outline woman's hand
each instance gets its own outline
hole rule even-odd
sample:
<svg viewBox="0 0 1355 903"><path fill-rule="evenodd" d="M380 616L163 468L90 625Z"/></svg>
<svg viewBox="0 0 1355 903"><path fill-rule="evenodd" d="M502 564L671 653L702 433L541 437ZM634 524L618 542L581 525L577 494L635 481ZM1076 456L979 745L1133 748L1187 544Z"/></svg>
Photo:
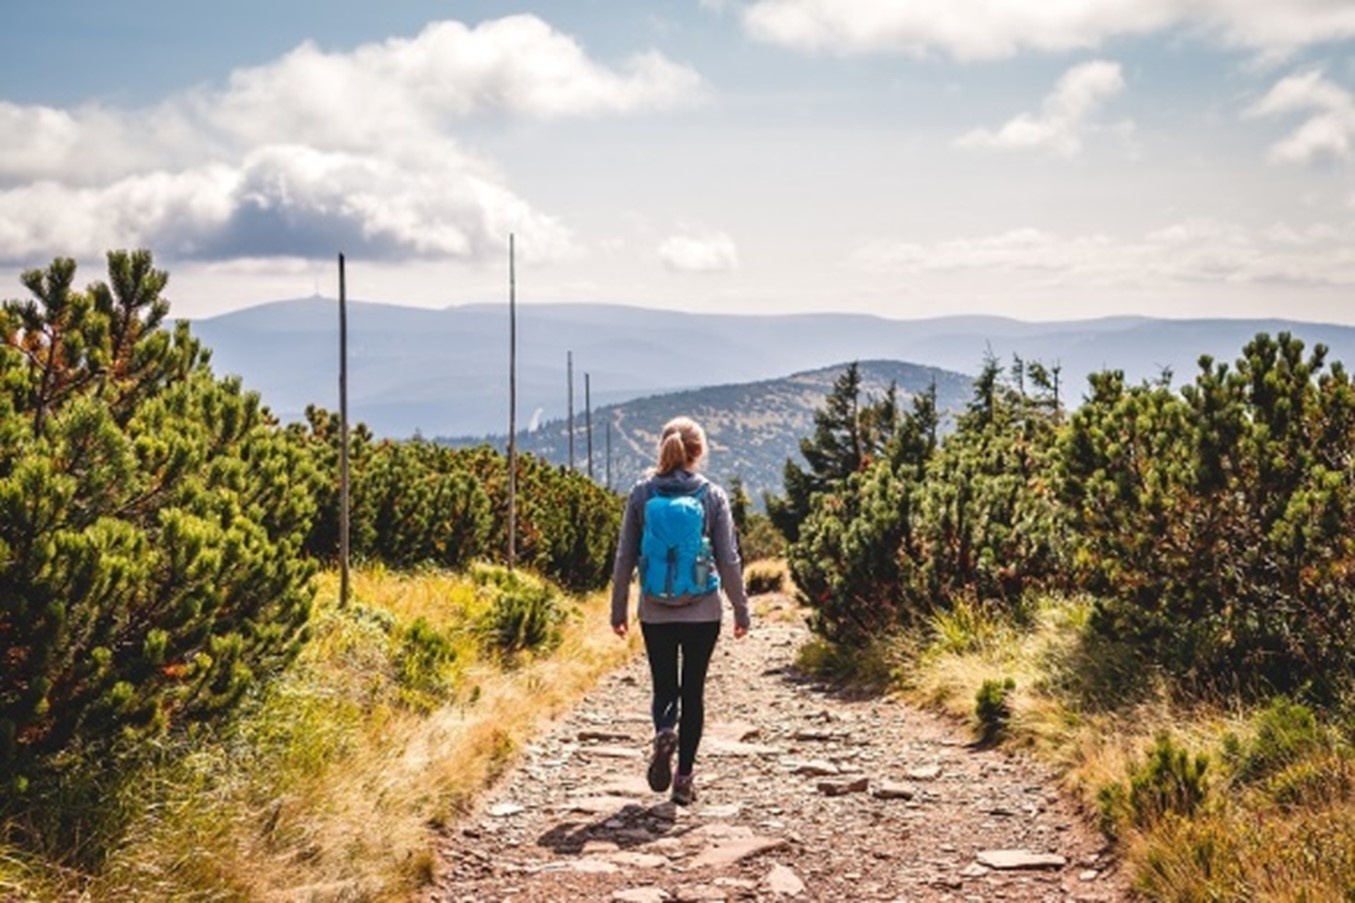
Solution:
<svg viewBox="0 0 1355 903"><path fill-rule="evenodd" d="M736 639L740 639L747 635L749 628L746 626L736 625L734 627L733 634Z"/></svg>
<svg viewBox="0 0 1355 903"><path fill-rule="evenodd" d="M628 627L627 623L624 622L612 625L613 632L620 638L626 638L628 634Z"/></svg>

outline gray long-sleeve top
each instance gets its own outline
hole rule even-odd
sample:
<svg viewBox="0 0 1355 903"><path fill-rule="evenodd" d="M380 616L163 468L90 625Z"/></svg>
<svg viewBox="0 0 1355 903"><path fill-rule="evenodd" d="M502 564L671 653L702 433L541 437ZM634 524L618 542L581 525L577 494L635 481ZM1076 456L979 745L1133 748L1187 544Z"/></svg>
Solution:
<svg viewBox="0 0 1355 903"><path fill-rule="evenodd" d="M611 613L611 624L616 626L627 622L631 580L637 563L642 534L645 502L649 499L651 482L661 489L684 493L694 492L704 479L683 469L640 480L631 491L625 508L614 568ZM733 521L727 496L721 487L709 482L704 498L711 541L722 589L732 604L736 626L750 626L750 615ZM721 590L673 601L680 603L655 601L640 591L639 620L651 623L720 621L722 612Z"/></svg>

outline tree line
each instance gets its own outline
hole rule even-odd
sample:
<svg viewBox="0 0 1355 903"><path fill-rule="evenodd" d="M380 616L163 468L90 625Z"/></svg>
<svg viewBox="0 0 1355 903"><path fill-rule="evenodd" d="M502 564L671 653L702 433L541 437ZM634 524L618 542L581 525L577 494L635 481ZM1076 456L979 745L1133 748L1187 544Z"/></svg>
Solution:
<svg viewBox="0 0 1355 903"><path fill-rule="evenodd" d="M1136 664L1169 675L1179 686L1202 691L1301 694L1320 702L1337 698L1355 670L1355 387L1341 363L1327 364L1327 350L1284 334L1255 336L1232 366L1203 356L1193 382L1173 389L1170 374L1131 386L1118 371L1095 374L1080 406L1070 414L1061 401L1058 371L1035 362L987 360L952 433L939 439L934 395L918 395L909 411L898 411L893 398L862 398L854 366L842 374L803 447L808 468L786 462L786 497L772 501L770 513L791 537L790 568L817 633L839 644L859 645L961 605L994 605L1018 617L1033 592L1087 593L1096 597L1088 635Z"/></svg>
<svg viewBox="0 0 1355 903"><path fill-rule="evenodd" d="M31 298L0 303L0 808L26 805L32 780L56 781L75 762L87 767L159 734L217 720L293 658L305 637L313 600L312 575L338 552L337 418L312 408L305 424L283 425L235 378L219 378L185 322L169 323L165 274L145 251L108 253L107 278L77 289L75 262L65 258L21 276ZM378 440L360 426L352 436L354 554L401 567L428 564L457 568L501 556L506 526L506 461L488 448L453 450L419 441ZM591 482L526 456L519 459L518 561L575 592L599 588L607 581L620 518L620 500Z"/></svg>

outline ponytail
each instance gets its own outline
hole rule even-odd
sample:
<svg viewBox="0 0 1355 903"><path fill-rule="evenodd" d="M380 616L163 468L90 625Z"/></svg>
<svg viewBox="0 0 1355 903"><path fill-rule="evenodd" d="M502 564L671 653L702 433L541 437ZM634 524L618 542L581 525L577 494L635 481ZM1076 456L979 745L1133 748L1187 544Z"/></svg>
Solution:
<svg viewBox="0 0 1355 903"><path fill-rule="evenodd" d="M657 475L667 474L679 469L692 469L706 452L706 439L704 431L695 421L687 417L677 417L665 424L660 440L658 461L654 471Z"/></svg>

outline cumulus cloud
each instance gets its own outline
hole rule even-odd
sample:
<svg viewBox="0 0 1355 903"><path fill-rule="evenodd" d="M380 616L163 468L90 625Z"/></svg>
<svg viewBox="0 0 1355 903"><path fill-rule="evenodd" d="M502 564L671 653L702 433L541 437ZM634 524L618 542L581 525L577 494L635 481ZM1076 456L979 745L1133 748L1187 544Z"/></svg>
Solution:
<svg viewBox="0 0 1355 903"><path fill-rule="evenodd" d="M1052 93L1043 100L1041 112L1037 115L1023 113L1010 120L995 132L979 128L956 139L957 146L1044 150L1066 158L1077 155L1082 149L1081 131L1088 117L1107 100L1120 92L1124 85L1121 68L1116 62L1094 61L1074 66L1060 78Z"/></svg>
<svg viewBox="0 0 1355 903"><path fill-rule="evenodd" d="M1119 238L1105 234L1061 235L1033 228L1022 228L989 236L955 239L929 244L877 240L862 247L852 256L855 266L874 272L910 275L980 271L1009 274L1048 286L1155 288L1184 283L1261 284L1355 286L1355 230L1319 223L1300 229L1282 222L1260 230L1210 219L1193 219L1167 225L1135 238Z"/></svg>
<svg viewBox="0 0 1355 903"><path fill-rule="evenodd" d="M658 255L666 267L672 271L709 273L733 271L739 267L737 247L731 236L723 232L703 232L672 235L663 241L658 248Z"/></svg>
<svg viewBox="0 0 1355 903"><path fill-rule="evenodd" d="M1355 139L1355 95L1327 79L1321 71L1315 70L1283 78L1273 86L1267 94L1247 110L1247 115L1254 117L1269 117L1296 114L1308 114L1307 118L1290 134L1270 148L1270 156L1275 162L1296 163L1352 159L1352 143Z"/></svg>
<svg viewBox="0 0 1355 903"><path fill-rule="evenodd" d="M67 110L0 102L0 218L0 260L19 261L51 253L88 254L113 246L144 244L198 257L331 253L339 241L353 251L392 257L436 255L471 259L498 252L509 229L522 234L525 256L554 257L573 252L568 230L512 192L491 165L461 150L454 131L469 115L513 115L542 119L576 116L621 115L691 103L701 98L705 84L696 72L649 51L611 68L590 58L578 42L531 15L518 15L469 27L457 22L432 23L415 37L393 39L334 54L305 43L270 64L236 71L223 85L185 91L148 108L124 110L93 104Z"/></svg>
<svg viewBox="0 0 1355 903"><path fill-rule="evenodd" d="M1112 38L1145 34L1173 27L1185 27L1230 46L1274 54L1310 44L1342 40L1355 35L1355 5L1327 0L1054 0L1047 2L1014 3L1006 0L854 0L755 0L744 12L744 28L756 39L805 51L850 54L876 52L900 52L920 56L941 52L962 60L1005 59L1025 50L1056 52L1095 47Z"/></svg>

